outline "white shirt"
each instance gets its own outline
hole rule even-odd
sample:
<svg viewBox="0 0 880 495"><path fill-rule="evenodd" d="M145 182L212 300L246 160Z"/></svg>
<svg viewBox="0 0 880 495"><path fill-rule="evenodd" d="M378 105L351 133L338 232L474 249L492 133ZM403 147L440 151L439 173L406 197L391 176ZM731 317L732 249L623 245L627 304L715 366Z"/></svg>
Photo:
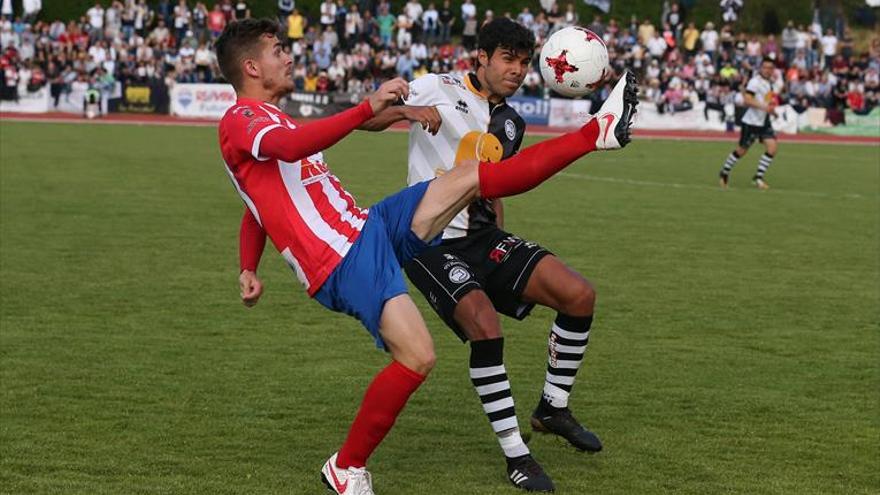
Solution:
<svg viewBox="0 0 880 495"><path fill-rule="evenodd" d="M405 5L404 10L405 14L410 20L414 22L419 20L424 10L421 4L416 1L410 1Z"/></svg>
<svg viewBox="0 0 880 495"><path fill-rule="evenodd" d="M649 52L653 57L658 58L662 57L665 52L667 48L667 44L664 38L660 36L656 36L648 41L648 48Z"/></svg>
<svg viewBox="0 0 880 495"><path fill-rule="evenodd" d="M700 35L700 39L702 43L704 51L708 51L713 52L717 50L718 36L717 31L713 30L708 30L710 31L705 31Z"/></svg>
<svg viewBox="0 0 880 495"><path fill-rule="evenodd" d="M438 22L439 12L435 9L429 9L424 12L422 16L422 20L423 24L427 27L432 26L437 26Z"/></svg>
<svg viewBox="0 0 880 495"><path fill-rule="evenodd" d="M23 9L26 14L32 14L36 13L40 11L42 7L42 0L23 0Z"/></svg>
<svg viewBox="0 0 880 495"><path fill-rule="evenodd" d="M435 106L440 114L443 124L435 137L428 133L417 123L411 124L409 139L408 180L409 185L433 179L451 170L459 160L480 158L478 149L491 148L491 141L499 142L494 135L489 134L490 113L488 101L470 89L464 79L448 74L428 74L418 78L410 83L410 95L405 104L417 106ZM452 221L444 232L444 239L466 236L469 223L468 209L464 208Z"/></svg>
<svg viewBox="0 0 880 495"><path fill-rule="evenodd" d="M833 56L836 54L838 41L837 37L833 35L827 35L822 37L820 41L823 49L823 53L826 57L829 56Z"/></svg>
<svg viewBox="0 0 880 495"><path fill-rule="evenodd" d="M465 19L476 16L476 6L472 3L468 4L462 4L461 6L462 18Z"/></svg>
<svg viewBox="0 0 880 495"><path fill-rule="evenodd" d="M771 102L774 96L772 88L771 82L758 75L750 79L746 87L745 91L753 94L756 101L763 104L767 104ZM767 121L768 116L767 112L749 106L741 120L746 124L759 127L764 126Z"/></svg>
<svg viewBox="0 0 880 495"><path fill-rule="evenodd" d="M92 7L86 13L89 18L89 22L92 27L96 29L102 29L104 24L104 9L100 7Z"/></svg>
<svg viewBox="0 0 880 495"><path fill-rule="evenodd" d="M323 2L320 6L320 14L321 12L320 20L321 24L326 25L331 25L335 23L336 5L332 2L326 1L328 2Z"/></svg>

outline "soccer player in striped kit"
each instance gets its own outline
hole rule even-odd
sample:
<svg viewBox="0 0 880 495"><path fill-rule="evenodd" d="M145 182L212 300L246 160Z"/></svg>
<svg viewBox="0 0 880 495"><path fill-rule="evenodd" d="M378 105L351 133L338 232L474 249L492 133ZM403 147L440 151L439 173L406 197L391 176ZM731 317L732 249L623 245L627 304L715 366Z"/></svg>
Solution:
<svg viewBox="0 0 880 495"><path fill-rule="evenodd" d="M765 58L762 62L758 73L749 80L744 92L744 102L748 108L742 118L741 135L738 145L727 158L719 174L719 181L722 188L727 189L731 171L736 164L747 152L756 139L761 141L765 147L765 152L761 157L755 174L752 179L757 188L763 190L769 189L769 185L765 179L765 175L777 153L777 139L771 124L771 115L775 117L777 104L773 88L772 78L776 66L772 59Z"/></svg>
<svg viewBox="0 0 880 495"><path fill-rule="evenodd" d="M584 427L572 416L568 400L587 347L593 318L595 291L588 281L541 246L503 230L503 209L500 199L477 198L456 215L443 234L443 243L424 252L404 267L408 276L459 339L470 342L470 378L506 459L507 477L516 487L530 491L552 491L555 486L522 440L503 356L504 342L498 312L522 321L537 303L555 310L558 314L550 326L545 384L530 421L534 430L559 435L580 450L595 452L603 447L598 437ZM411 83L407 105L435 107L443 122L436 136L419 125L411 125L409 148L409 184L414 184L453 172L459 163L472 159L497 163L518 153L525 130L525 121L504 99L517 91L529 70L535 44L534 34L522 25L503 17L484 25L479 34L479 67L464 77L448 74L427 74ZM404 116L405 108L394 107L366 123L379 129Z"/></svg>
<svg viewBox="0 0 880 495"><path fill-rule="evenodd" d="M246 206L240 233L241 267L239 279L244 304L255 305L264 289L255 272L268 236L312 298L328 309L358 318L379 347L391 353L391 363L376 375L368 389L342 447L327 460L321 470L322 480L333 493L349 495L373 495L371 476L366 469L366 461L388 432L410 397L421 384L435 363L433 342L422 318L407 291L400 266L439 242L439 235L457 213L477 198L498 198L521 193L533 188L581 156L598 149L619 149L628 143L635 102L635 79L620 80L598 118L590 118L581 129L525 149L519 155L498 163L468 159L438 179L416 183L366 209L360 209L325 163L321 152L411 92L403 79L389 80L359 105L339 114L299 126L276 106L281 97L293 90L291 57L282 50L275 21L249 19L229 24L216 43L220 70L236 90L237 102L226 112L219 125L220 147L228 175Z"/></svg>

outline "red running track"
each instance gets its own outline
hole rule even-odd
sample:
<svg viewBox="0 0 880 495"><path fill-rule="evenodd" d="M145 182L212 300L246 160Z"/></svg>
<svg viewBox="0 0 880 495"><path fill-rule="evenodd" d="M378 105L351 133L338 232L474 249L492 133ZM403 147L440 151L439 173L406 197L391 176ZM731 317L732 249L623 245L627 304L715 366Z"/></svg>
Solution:
<svg viewBox="0 0 880 495"><path fill-rule="evenodd" d="M217 119L185 118L155 114L134 114L114 113L92 120L87 120L79 115L59 112L39 114L0 112L0 121L32 122L75 123L150 125L195 126L213 127L217 125ZM636 138L698 141L733 142L738 140L738 132L663 130L649 130L635 129ZM880 146L880 137L841 136L822 134L799 134L795 135L779 134L779 140L783 142L798 143ZM565 129L528 125L528 134L552 136L562 133ZM408 129L408 124L399 123L392 126L392 130L401 131Z"/></svg>

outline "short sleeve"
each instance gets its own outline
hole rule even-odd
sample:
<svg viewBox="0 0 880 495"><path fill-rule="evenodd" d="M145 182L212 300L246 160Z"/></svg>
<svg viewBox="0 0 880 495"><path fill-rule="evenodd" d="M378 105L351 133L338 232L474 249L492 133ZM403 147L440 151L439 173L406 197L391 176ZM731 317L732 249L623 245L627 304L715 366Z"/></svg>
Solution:
<svg viewBox="0 0 880 495"><path fill-rule="evenodd" d="M230 109L223 120L223 131L226 135L231 152L242 155L249 155L258 161L264 161L269 158L260 154L260 144L264 136L273 129L282 127L280 119L264 110L247 105L241 105Z"/></svg>
<svg viewBox="0 0 880 495"><path fill-rule="evenodd" d="M760 84L757 78L753 78L749 80L749 81L746 87L746 92L756 95L761 91Z"/></svg>
<svg viewBox="0 0 880 495"><path fill-rule="evenodd" d="M440 97L438 76L434 74L426 74L409 83L409 88L410 92L409 97L406 101L406 105L411 106L435 106L443 102Z"/></svg>

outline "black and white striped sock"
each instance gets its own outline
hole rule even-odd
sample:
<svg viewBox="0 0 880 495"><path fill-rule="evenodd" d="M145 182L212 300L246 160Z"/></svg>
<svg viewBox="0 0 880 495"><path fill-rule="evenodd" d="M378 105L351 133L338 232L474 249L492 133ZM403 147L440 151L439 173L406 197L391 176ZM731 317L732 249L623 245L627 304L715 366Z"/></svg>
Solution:
<svg viewBox="0 0 880 495"><path fill-rule="evenodd" d="M549 408L564 408L568 406L568 400L579 368L588 345L590 328L593 320L593 316L581 317L573 317L559 313L551 329L548 346L548 363L545 383L539 410L545 411Z"/></svg>
<svg viewBox="0 0 880 495"><path fill-rule="evenodd" d="M760 159L757 171L755 177L757 179L763 179L765 174L770 166L774 158L774 156L768 153L764 153Z"/></svg>
<svg viewBox="0 0 880 495"><path fill-rule="evenodd" d="M471 342L470 369L470 378L481 401L484 410L498 439L505 456L511 458L527 455L530 451L523 441L519 429L513 400L507 375L503 362L503 338Z"/></svg>
<svg viewBox="0 0 880 495"><path fill-rule="evenodd" d="M730 172L740 158L741 158L734 149L727 158L720 173L721 176L725 177L729 176Z"/></svg>

